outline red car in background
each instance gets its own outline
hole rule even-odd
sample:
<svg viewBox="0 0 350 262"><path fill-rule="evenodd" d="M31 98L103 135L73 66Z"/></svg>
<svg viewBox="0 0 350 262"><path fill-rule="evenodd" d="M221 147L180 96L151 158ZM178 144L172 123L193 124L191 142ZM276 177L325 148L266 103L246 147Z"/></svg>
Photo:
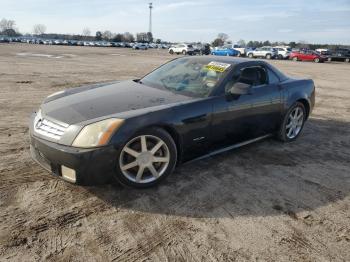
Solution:
<svg viewBox="0 0 350 262"><path fill-rule="evenodd" d="M327 60L327 57L319 54L319 53L316 52L311 50L306 50L308 51L293 51L290 56L290 60L291 59L295 61L313 61L317 63L323 62Z"/></svg>

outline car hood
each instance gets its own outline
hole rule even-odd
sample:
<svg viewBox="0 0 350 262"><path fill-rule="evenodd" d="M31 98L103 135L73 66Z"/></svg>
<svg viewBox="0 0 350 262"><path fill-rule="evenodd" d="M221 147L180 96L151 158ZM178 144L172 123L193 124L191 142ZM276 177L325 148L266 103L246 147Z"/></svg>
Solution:
<svg viewBox="0 0 350 262"><path fill-rule="evenodd" d="M195 98L187 96L172 93L172 92L151 87L130 80L109 84L101 84L70 89L53 95L48 97L41 106L42 114L48 117L70 125L75 124L89 120L102 117L135 110L142 111L142 109L148 109L153 107L191 100Z"/></svg>

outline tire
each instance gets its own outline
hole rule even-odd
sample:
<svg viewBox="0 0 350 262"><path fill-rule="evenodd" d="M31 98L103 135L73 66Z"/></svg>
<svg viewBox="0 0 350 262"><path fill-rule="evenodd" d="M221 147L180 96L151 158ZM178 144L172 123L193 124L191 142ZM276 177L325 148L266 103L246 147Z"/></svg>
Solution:
<svg viewBox="0 0 350 262"><path fill-rule="evenodd" d="M228 53L226 53L226 56L230 56L230 54Z"/></svg>
<svg viewBox="0 0 350 262"><path fill-rule="evenodd" d="M349 63L350 62L350 58L346 58L345 61L347 63Z"/></svg>
<svg viewBox="0 0 350 262"><path fill-rule="evenodd" d="M242 56L241 52L238 52L237 57L241 57Z"/></svg>
<svg viewBox="0 0 350 262"><path fill-rule="evenodd" d="M320 59L318 58L314 58L314 62L316 63L320 63Z"/></svg>
<svg viewBox="0 0 350 262"><path fill-rule="evenodd" d="M292 60L297 62L298 61L298 57L293 57Z"/></svg>
<svg viewBox="0 0 350 262"><path fill-rule="evenodd" d="M306 118L306 111L304 105L300 102L295 102L289 109L285 115L278 131L277 136L278 139L283 142L290 142L296 140L302 131ZM298 114L296 119L292 120L291 118L295 113L297 109L299 113L300 111L303 115ZM289 130L294 129L291 131Z"/></svg>
<svg viewBox="0 0 350 262"><path fill-rule="evenodd" d="M326 60L329 62L333 61L332 60L332 58L330 57Z"/></svg>
<svg viewBox="0 0 350 262"><path fill-rule="evenodd" d="M278 56L278 59L283 60L283 57L280 53Z"/></svg>
<svg viewBox="0 0 350 262"><path fill-rule="evenodd" d="M187 52L185 51L187 50L183 50L182 53L184 55L186 55Z"/></svg>
<svg viewBox="0 0 350 262"><path fill-rule="evenodd" d="M174 141L170 135L164 130L160 128L149 128L138 132L133 136L122 146L117 155L116 168L115 166L114 178L123 185L138 188L146 188L154 186L159 183L172 173L175 167L177 160L177 149ZM152 152L153 148L157 151ZM145 144L141 142L145 140ZM141 169L143 173L139 173Z"/></svg>
<svg viewBox="0 0 350 262"><path fill-rule="evenodd" d="M251 53L249 53L248 56L249 58L253 58L253 54Z"/></svg>
<svg viewBox="0 0 350 262"><path fill-rule="evenodd" d="M268 54L264 57L267 59L271 59L271 54Z"/></svg>

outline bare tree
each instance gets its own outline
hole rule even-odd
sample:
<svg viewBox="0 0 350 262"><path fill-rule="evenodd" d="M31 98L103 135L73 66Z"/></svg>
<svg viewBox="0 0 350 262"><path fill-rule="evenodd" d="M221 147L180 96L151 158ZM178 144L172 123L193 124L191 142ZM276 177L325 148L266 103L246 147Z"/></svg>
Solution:
<svg viewBox="0 0 350 262"><path fill-rule="evenodd" d="M113 33L112 35L111 31L107 30L102 33L102 37L104 40L108 40L112 38L113 37Z"/></svg>
<svg viewBox="0 0 350 262"><path fill-rule="evenodd" d="M245 47L246 45L246 44L245 40L241 39L236 43L240 46Z"/></svg>
<svg viewBox="0 0 350 262"><path fill-rule="evenodd" d="M224 42L226 42L228 40L229 36L225 33L219 33L217 37L218 38L222 40Z"/></svg>
<svg viewBox="0 0 350 262"><path fill-rule="evenodd" d="M14 20L8 20L4 18L0 21L0 32L3 31L10 29L14 29L13 30L15 29L15 24L16 24Z"/></svg>
<svg viewBox="0 0 350 262"><path fill-rule="evenodd" d="M130 32L126 32L123 34L123 38L125 42L134 42L135 39L133 34L129 33Z"/></svg>
<svg viewBox="0 0 350 262"><path fill-rule="evenodd" d="M89 28L84 28L82 32L82 36L87 37L91 35L91 32Z"/></svg>
<svg viewBox="0 0 350 262"><path fill-rule="evenodd" d="M46 31L46 26L42 24L38 24L34 25L33 29L33 33L36 35L41 35L45 33Z"/></svg>

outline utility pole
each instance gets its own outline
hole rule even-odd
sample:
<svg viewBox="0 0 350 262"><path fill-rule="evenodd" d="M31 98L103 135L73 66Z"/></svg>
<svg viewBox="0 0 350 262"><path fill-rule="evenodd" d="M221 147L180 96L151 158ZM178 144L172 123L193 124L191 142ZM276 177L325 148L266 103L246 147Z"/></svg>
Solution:
<svg viewBox="0 0 350 262"><path fill-rule="evenodd" d="M149 15L149 32L152 33L152 10L153 6L152 3L149 3L150 14Z"/></svg>

